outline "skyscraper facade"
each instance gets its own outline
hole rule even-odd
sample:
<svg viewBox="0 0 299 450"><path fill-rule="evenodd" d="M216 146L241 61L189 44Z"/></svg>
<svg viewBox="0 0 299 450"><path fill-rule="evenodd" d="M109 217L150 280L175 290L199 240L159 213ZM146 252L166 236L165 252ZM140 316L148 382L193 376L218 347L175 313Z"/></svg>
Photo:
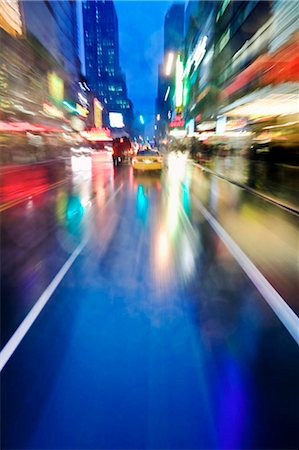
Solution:
<svg viewBox="0 0 299 450"><path fill-rule="evenodd" d="M37 1L22 0L18 1L6 2L0 5L0 58L2 62L0 70L0 90L0 117L8 118L15 117L27 122L44 123L60 126L70 122L69 112L64 105L65 101L71 103L74 111L77 102L80 67L78 54L76 2L70 1L47 1L43 0Z"/></svg>
<svg viewBox="0 0 299 450"><path fill-rule="evenodd" d="M86 77L91 88L101 102L104 108L104 124L108 126L108 113L113 112L118 112L123 114L124 121L126 128L130 128L132 121L132 103L128 98L125 77L121 70L119 60L119 45L118 22L116 11L113 1L99 1L84 1L83 6L84 40L85 54L85 63Z"/></svg>
<svg viewBox="0 0 299 450"><path fill-rule="evenodd" d="M160 141L165 135L166 129L174 114L173 99L175 89L175 69L177 54L183 50L184 40L184 25L185 5L181 3L173 3L167 11L164 21L164 58L163 65L159 65L158 70L158 89L156 101L156 120L155 127L157 140Z"/></svg>
<svg viewBox="0 0 299 450"><path fill-rule="evenodd" d="M217 2L206 1L194 2L190 0L187 5L186 10L185 24L184 67L184 88L183 109L184 117L187 123L193 123L192 128L196 127L197 123L204 114L211 115L210 110L210 106L213 109L215 97L215 89L212 80L212 64L214 52L215 20L215 16L217 12Z"/></svg>
<svg viewBox="0 0 299 450"><path fill-rule="evenodd" d="M184 4L179 4L174 3L169 9L165 17L164 24L164 54L170 51L177 51L183 45L184 33Z"/></svg>
<svg viewBox="0 0 299 450"><path fill-rule="evenodd" d="M80 69L79 65L77 31L76 3L70 0L64 1L55 1L51 0L47 1L39 1L23 0L22 3L26 33L29 39L32 37L40 43L51 55L57 62L69 77L71 82L77 82Z"/></svg>

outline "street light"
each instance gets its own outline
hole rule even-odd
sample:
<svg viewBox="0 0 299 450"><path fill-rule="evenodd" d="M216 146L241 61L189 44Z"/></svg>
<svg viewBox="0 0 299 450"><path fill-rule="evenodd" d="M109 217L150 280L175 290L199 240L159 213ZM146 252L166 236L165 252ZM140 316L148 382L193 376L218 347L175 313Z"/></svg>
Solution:
<svg viewBox="0 0 299 450"><path fill-rule="evenodd" d="M161 117L160 113L159 115L158 113L156 117L157 121L160 121Z"/></svg>
<svg viewBox="0 0 299 450"><path fill-rule="evenodd" d="M144 125L145 121L144 123L144 119L142 115L140 115L139 118L142 125Z"/></svg>
<svg viewBox="0 0 299 450"><path fill-rule="evenodd" d="M175 53L171 52L168 55L168 59L167 59L165 72L166 76L169 76L171 74L174 58L174 54Z"/></svg>

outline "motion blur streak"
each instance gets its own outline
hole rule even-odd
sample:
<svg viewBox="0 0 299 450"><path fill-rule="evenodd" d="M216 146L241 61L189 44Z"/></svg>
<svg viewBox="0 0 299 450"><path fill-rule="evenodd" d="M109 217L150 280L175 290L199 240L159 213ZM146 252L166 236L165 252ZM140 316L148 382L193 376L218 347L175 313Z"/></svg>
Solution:
<svg viewBox="0 0 299 450"><path fill-rule="evenodd" d="M0 0L0 166L1 328L0 357L1 387L1 448L9 450L151 449L188 450L298 449L299 359L299 176L299 9L295 0L144 1L82 0Z"/></svg>

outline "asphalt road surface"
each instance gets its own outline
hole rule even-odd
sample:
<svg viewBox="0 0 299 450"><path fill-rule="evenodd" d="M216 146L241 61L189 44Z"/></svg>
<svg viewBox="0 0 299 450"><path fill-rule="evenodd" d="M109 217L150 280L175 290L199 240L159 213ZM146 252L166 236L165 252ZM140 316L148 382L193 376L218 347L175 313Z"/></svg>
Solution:
<svg viewBox="0 0 299 450"><path fill-rule="evenodd" d="M2 377L2 449L171 449L226 449L298 449L298 323L294 312L298 314L298 217L192 165L182 156L172 156L161 175L134 174L130 166L113 167L110 156L77 157L57 163L50 162L32 166L7 168L1 220L2 272Z"/></svg>

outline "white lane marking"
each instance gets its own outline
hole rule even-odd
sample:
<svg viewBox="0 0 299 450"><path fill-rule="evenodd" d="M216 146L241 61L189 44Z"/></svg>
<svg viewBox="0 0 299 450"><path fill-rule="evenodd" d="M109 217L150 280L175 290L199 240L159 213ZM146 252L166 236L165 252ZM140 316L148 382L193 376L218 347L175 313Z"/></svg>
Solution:
<svg viewBox="0 0 299 450"><path fill-rule="evenodd" d="M0 353L0 373L4 367L19 345L41 312L64 277L82 251L85 247L89 239L89 236L79 244L71 255L61 268L54 278L41 295L17 329L6 344ZM114 192L105 204L104 208L108 205L124 186L120 185Z"/></svg>
<svg viewBox="0 0 299 450"><path fill-rule="evenodd" d="M16 349L42 310L68 271L80 253L81 253L87 242L87 240L78 245L77 247L69 258L62 267L37 301L32 308L28 314L20 325L7 343L2 350L0 354L0 371L1 371Z"/></svg>
<svg viewBox="0 0 299 450"><path fill-rule="evenodd" d="M219 223L197 198L193 197L193 203L197 206L201 213L220 238L241 267L263 297L286 328L299 346L299 318L269 282L262 274L245 253L240 248Z"/></svg>

